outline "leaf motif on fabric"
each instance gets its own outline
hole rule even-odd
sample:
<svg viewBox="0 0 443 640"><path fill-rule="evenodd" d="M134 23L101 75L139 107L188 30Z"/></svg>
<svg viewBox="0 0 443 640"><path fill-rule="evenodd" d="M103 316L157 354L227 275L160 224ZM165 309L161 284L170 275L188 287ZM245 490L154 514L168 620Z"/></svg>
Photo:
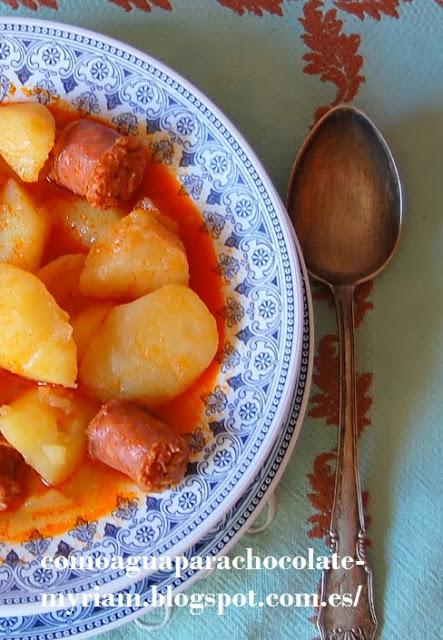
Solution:
<svg viewBox="0 0 443 640"><path fill-rule="evenodd" d="M303 7L303 17L298 18L305 30L302 36L303 42L311 50L302 57L307 63L304 68L305 74L318 75L323 82L332 82L336 88L336 97L328 106L320 107L315 114L317 120L332 107L343 102L349 102L353 100L365 78L360 74L363 64L363 57L358 53L361 40L359 34L347 34L343 32L343 21L339 19L335 8L327 10L324 9L324 0L308 0Z"/></svg>
<svg viewBox="0 0 443 640"><path fill-rule="evenodd" d="M310 401L310 407L308 415L315 418L325 418L326 424L331 425L338 425L339 411L339 371L338 348L338 337L335 335L326 335L320 341L318 348L318 353L314 358L314 363L313 382L315 386L319 391L311 396Z"/></svg>
<svg viewBox="0 0 443 640"><path fill-rule="evenodd" d="M122 8L124 11L129 12L135 8L141 10L145 12L150 12L154 6L170 12L173 8L169 0L109 0L107 1Z"/></svg>
<svg viewBox="0 0 443 640"><path fill-rule="evenodd" d="M312 525L307 535L312 538L321 538L325 537L330 526L331 512L334 493L336 452L325 452L316 456L313 463L313 472L308 475L308 480L313 492L308 494L308 498L315 511L308 519L308 523Z"/></svg>
<svg viewBox="0 0 443 640"><path fill-rule="evenodd" d="M316 456L313 463L313 469L312 473L308 474L308 480L313 492L307 496L315 511L308 519L308 522L311 526L307 533L310 538L327 538L331 522L332 508L335 485L335 477L336 451L331 452L325 452ZM362 493L362 501L364 512L365 526L367 530L370 523L371 519L367 512L369 501L369 494L367 490ZM367 546L371 545L368 539Z"/></svg>
<svg viewBox="0 0 443 640"><path fill-rule="evenodd" d="M339 369L338 346L338 335L328 334L319 341L318 353L314 358L314 365L313 382L319 391L311 396L308 416L315 418L324 418L327 425L333 425L338 426L339 420ZM372 382L372 373L357 373L356 385L357 407L357 426L358 436L370 423L368 413L372 403L372 399L369 393Z"/></svg>
<svg viewBox="0 0 443 640"><path fill-rule="evenodd" d="M230 9L239 15L242 15L246 13L251 13L257 16L263 16L264 13L268 13L280 16L283 16L283 6L284 0L217 0L221 5Z"/></svg>
<svg viewBox="0 0 443 640"><path fill-rule="evenodd" d="M413 0L335 0L334 5L339 9L356 16L361 20L364 20L365 15L378 21L385 15L395 18L399 18L398 10L402 3L409 3Z"/></svg>
<svg viewBox="0 0 443 640"><path fill-rule="evenodd" d="M373 281L367 281L358 286L355 291L354 298L354 320L356 328L360 326L368 311L374 308L373 302L369 299L372 294L374 286Z"/></svg>
<svg viewBox="0 0 443 640"><path fill-rule="evenodd" d="M59 8L57 0L1 0L2 3L10 7L15 10L19 9L21 7L25 7L31 10L36 11L40 8L49 8L57 10Z"/></svg>

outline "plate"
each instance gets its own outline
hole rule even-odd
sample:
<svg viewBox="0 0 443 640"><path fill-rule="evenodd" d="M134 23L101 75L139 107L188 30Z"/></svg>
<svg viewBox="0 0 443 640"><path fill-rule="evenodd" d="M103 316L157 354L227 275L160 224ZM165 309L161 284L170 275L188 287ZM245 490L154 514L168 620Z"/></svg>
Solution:
<svg viewBox="0 0 443 640"><path fill-rule="evenodd" d="M30 95L44 103L61 98L85 114L102 115L124 132L149 132L149 144L157 160L174 168L182 187L202 211L202 231L211 235L217 254L218 270L224 279L226 334L222 352L220 373L212 392L206 396L203 419L215 437L175 490L149 497L139 492L133 500L119 499L113 512L97 521L80 521L63 535L43 539L37 532L23 544L0 544L0 615L8 615L18 607L22 616L42 611L38 594L49 591L89 591L96 585L103 592L122 590L134 581L122 570L109 569L91 577L90 572L43 570L40 563L44 555L68 554L113 556L138 555L178 555L198 543L241 498L269 455L289 415L293 392L300 372L303 331L303 295L300 260L288 216L264 169L240 133L208 99L175 72L145 54L107 37L58 23L5 18L0 25L0 100L25 100Z"/></svg>
<svg viewBox="0 0 443 640"><path fill-rule="evenodd" d="M313 356L313 318L308 283L304 298L304 314L302 360L300 372L292 402L291 413L273 447L268 459L257 474L252 483L238 501L212 529L195 545L184 553L188 558L199 555L204 557L226 555L238 539L246 532L275 488L289 460L298 436L308 398ZM92 606L85 608L79 606L70 608L26 616L16 614L10 617L0 618L0 638L6 637L10 640L52 640L69 636L84 637L92 637L127 623L144 615L148 609L125 607L96 608ZM189 569L180 578L176 578L173 572L159 573L135 582L127 591L133 594L139 594L142 601L150 602L152 598L152 588L154 583L159 593L165 592L169 585L177 593L189 587L197 580L206 577L207 572Z"/></svg>

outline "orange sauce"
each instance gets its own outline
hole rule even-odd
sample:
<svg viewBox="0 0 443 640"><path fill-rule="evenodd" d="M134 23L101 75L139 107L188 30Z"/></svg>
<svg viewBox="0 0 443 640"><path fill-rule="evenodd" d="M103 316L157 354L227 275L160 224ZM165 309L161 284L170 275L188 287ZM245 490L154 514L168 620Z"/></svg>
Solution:
<svg viewBox="0 0 443 640"><path fill-rule="evenodd" d="M36 531L43 537L61 534L75 526L79 519L90 521L110 513L116 508L118 497L122 496L130 498L134 496L134 487L126 477L100 463L85 458L77 470L66 482L54 488L47 487L35 472L28 469L23 479L24 489L22 503L0 514L0 540L15 542L23 541ZM156 162L149 165L141 188L134 202L143 196L149 196L160 211L174 219L178 224L178 232L186 248L190 271L190 286L201 297L217 320L220 347L223 343L224 323L222 312L224 300L221 276L216 271L216 255L211 238L202 231L203 219L198 209L189 197L183 193L176 178L166 165ZM204 398L212 389L219 370L219 364L216 358L195 383L183 394L164 405L156 408L155 413L178 432L192 432L198 424L202 416ZM43 265L62 254L84 251L72 235L53 225L44 258ZM46 180L47 172L43 169L40 180L36 183L24 185L38 206L47 204L54 196L72 199L73 195ZM0 405L36 383L0 370ZM59 129L78 117L78 113L59 104L50 107ZM0 161L0 188L13 173L4 163Z"/></svg>

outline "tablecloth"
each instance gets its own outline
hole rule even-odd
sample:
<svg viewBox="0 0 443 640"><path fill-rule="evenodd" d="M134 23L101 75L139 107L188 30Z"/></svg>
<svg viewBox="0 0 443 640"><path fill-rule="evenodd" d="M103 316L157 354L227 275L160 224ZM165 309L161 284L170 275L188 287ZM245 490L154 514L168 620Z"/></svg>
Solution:
<svg viewBox="0 0 443 640"><path fill-rule="evenodd" d="M256 150L283 197L293 159L314 120L329 106L341 102L352 102L367 112L383 131L398 162L406 193L406 220L400 252L384 276L357 293L357 340L359 417L364 498L371 544L369 554L374 570L376 601L381 640L426 640L441 637L442 499L443 343L443 0L0 0L0 13L61 21L93 29L129 43L166 62L197 85L229 115ZM309 546L324 554L324 535L329 521L337 429L337 345L335 319L328 295L314 287L316 338L314 376L309 409L294 455L277 490L277 514L270 528L256 536L246 535L231 553L241 553L248 546L261 556L304 555ZM222 618L211 608L196 616L181 608L157 635L165 640L260 639L311 639L318 636L311 609L296 608L230 609ZM274 570L248 573L234 570L215 574L192 589L201 592L311 592L317 589L319 575L315 572ZM105 640L141 640L147 633L131 624L103 635Z"/></svg>

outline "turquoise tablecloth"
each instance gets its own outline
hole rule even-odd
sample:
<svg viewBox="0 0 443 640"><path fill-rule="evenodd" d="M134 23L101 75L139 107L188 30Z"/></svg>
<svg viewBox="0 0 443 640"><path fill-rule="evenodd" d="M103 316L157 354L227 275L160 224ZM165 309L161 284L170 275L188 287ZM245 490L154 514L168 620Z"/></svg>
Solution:
<svg viewBox="0 0 443 640"><path fill-rule="evenodd" d="M357 339L362 436L362 464L371 543L370 557L374 567L377 607L383 640L421 640L441 638L442 485L443 285L442 270L443 242L443 1L437 0L2 0L2 13L57 20L91 28L135 45L172 66L208 94L237 124L263 161L283 197L292 161L318 110L336 101L353 101L374 119L386 135L399 164L406 189L407 213L404 236L398 257L382 278L359 293L360 324ZM334 316L327 298L316 292L316 361L309 413L293 457L277 491L278 509L274 524L259 536L246 536L235 548L236 553L251 545L259 555L303 554L310 545L321 554L332 489L331 466L336 438L336 349ZM181 609L158 635L166 639L312 639L318 634L311 620L312 609L232 609L222 618L209 609L197 617ZM220 572L194 588L199 591L236 593L254 588L258 593L315 590L319 576L311 572L230 572ZM146 635L132 624L107 634L108 640L139 639Z"/></svg>

